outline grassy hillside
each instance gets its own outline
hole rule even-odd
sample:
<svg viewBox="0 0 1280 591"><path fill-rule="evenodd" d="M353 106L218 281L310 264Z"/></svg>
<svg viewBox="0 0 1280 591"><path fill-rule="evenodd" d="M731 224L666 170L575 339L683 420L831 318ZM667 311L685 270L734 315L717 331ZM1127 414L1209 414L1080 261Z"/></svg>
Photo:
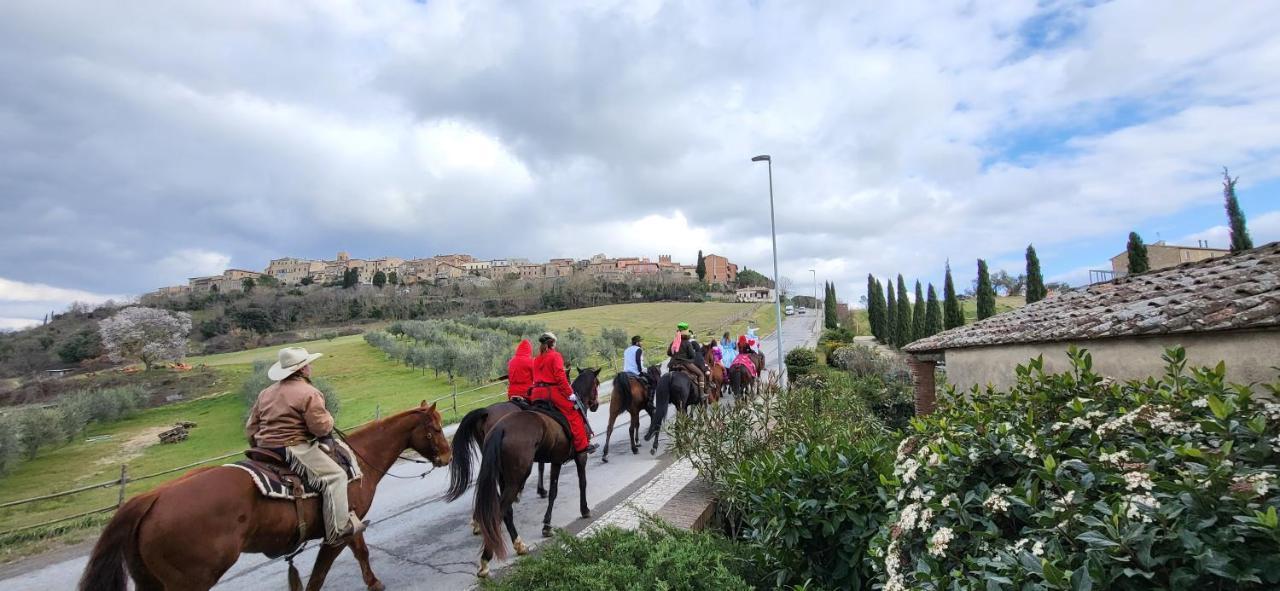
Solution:
<svg viewBox="0 0 1280 591"><path fill-rule="evenodd" d="M127 420L92 427L70 444L43 452L35 459L19 464L12 473L0 480L0 502L37 496L118 478L121 464L127 464L130 477L149 474L239 450L245 446L243 424L245 407L239 388L256 360L275 360L278 346L188 359L192 365L207 365L219 373L215 388L194 400L146 410ZM295 344L326 355L315 363L315 374L331 381L340 395L339 425L349 427L371 420L379 408L384 416L427 400L450 396L452 386L443 378L398 364L356 335ZM574 326L593 336L604 326L621 328L645 336L647 348L656 354L680 320L690 322L700 336L712 332L744 332L749 318L761 325L760 334L767 334L774 321L770 306L745 304L648 303L608 306L528 316L558 331ZM119 489L111 488L0 510L0 532L114 504ZM458 413L451 412L450 399L439 403L449 423L504 390L498 385L458 395ZM171 445L158 444L156 434L183 420L197 422L187 441ZM128 494L149 490L178 474L172 474L128 485ZM471 386L459 385L460 392Z"/></svg>
<svg viewBox="0 0 1280 591"><path fill-rule="evenodd" d="M997 296L996 301L996 313L998 314L1022 307L1026 305L1025 296ZM977 305L976 298L970 298L961 302L967 325L977 321Z"/></svg>

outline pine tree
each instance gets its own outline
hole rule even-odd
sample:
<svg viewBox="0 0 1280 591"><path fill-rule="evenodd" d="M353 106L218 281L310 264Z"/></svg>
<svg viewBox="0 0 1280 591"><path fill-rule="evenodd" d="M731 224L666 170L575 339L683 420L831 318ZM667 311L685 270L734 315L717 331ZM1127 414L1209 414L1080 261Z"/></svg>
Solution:
<svg viewBox="0 0 1280 591"><path fill-rule="evenodd" d="M706 271L705 259L701 250L698 251L696 266L696 273L700 281L705 281Z"/></svg>
<svg viewBox="0 0 1280 591"><path fill-rule="evenodd" d="M925 337L925 325L926 307L923 293L921 283L917 280L915 284L915 299L913 307L912 326L912 340L917 340Z"/></svg>
<svg viewBox="0 0 1280 591"><path fill-rule="evenodd" d="M1128 271L1129 275L1143 273L1149 270L1149 265L1148 250L1141 237L1135 232L1130 232L1127 245Z"/></svg>
<svg viewBox="0 0 1280 591"><path fill-rule="evenodd" d="M944 320L944 328L949 330L964 325L965 321L963 312L957 296L948 261L946 268L944 287L944 300L943 304Z"/></svg>
<svg viewBox="0 0 1280 591"><path fill-rule="evenodd" d="M891 278L886 288L887 300L885 320L885 344L892 346L896 345L897 341L897 307L895 291L892 279Z"/></svg>
<svg viewBox="0 0 1280 591"><path fill-rule="evenodd" d="M866 302L867 308L869 328L873 336L878 340L882 339L879 313L882 311L879 307L879 298L876 297L877 290L877 285L873 276L869 273L867 277Z"/></svg>
<svg viewBox="0 0 1280 591"><path fill-rule="evenodd" d="M1235 191L1235 187L1238 177L1234 179L1229 176L1228 170L1224 167L1224 195L1226 211L1229 219L1231 243L1230 249L1233 254L1254 248L1247 230L1245 217L1239 206Z"/></svg>
<svg viewBox="0 0 1280 591"><path fill-rule="evenodd" d="M995 292L991 282L987 264L985 260L977 259L978 275L978 280L976 297L977 301L977 319L981 320L995 315Z"/></svg>
<svg viewBox="0 0 1280 591"><path fill-rule="evenodd" d="M942 313L941 309L934 286L930 283L928 286L928 297L926 307L925 336L932 336L942 331Z"/></svg>
<svg viewBox="0 0 1280 591"><path fill-rule="evenodd" d="M898 300L897 313L897 319L895 327L896 346L900 348L912 341L911 313L912 312L908 294L902 275L900 273L897 278L897 296Z"/></svg>
<svg viewBox="0 0 1280 591"><path fill-rule="evenodd" d="M1047 292L1037 254L1033 246L1029 245L1026 251L1026 279L1025 298L1027 303L1031 303L1046 298Z"/></svg>

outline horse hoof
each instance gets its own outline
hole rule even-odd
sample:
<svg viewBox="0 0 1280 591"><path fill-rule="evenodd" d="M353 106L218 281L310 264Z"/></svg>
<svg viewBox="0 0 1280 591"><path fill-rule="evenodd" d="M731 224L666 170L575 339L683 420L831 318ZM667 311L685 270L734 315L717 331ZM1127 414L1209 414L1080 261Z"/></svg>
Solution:
<svg viewBox="0 0 1280 591"><path fill-rule="evenodd" d="M602 456L601 459L602 463L608 463L608 459L607 456Z"/></svg>
<svg viewBox="0 0 1280 591"><path fill-rule="evenodd" d="M373 584L368 586L368 591L385 591L386 587L381 581L377 581Z"/></svg>
<svg viewBox="0 0 1280 591"><path fill-rule="evenodd" d="M488 561L481 560L481 565L477 573L477 578L487 578L490 572L488 564Z"/></svg>
<svg viewBox="0 0 1280 591"><path fill-rule="evenodd" d="M654 448L650 450L650 454L652 455L656 455L656 448Z"/></svg>
<svg viewBox="0 0 1280 591"><path fill-rule="evenodd" d="M539 490L537 495L541 498L546 498L549 494L545 491Z"/></svg>
<svg viewBox="0 0 1280 591"><path fill-rule="evenodd" d="M584 519L591 519L592 517L592 512L589 510L581 513L581 518Z"/></svg>
<svg viewBox="0 0 1280 591"><path fill-rule="evenodd" d="M552 526L548 525L544 525L542 532L543 537L551 537L553 534Z"/></svg>
<svg viewBox="0 0 1280 591"><path fill-rule="evenodd" d="M633 455L639 453L639 448L632 448L632 451Z"/></svg>
<svg viewBox="0 0 1280 591"><path fill-rule="evenodd" d="M528 549L524 542L519 538L517 538L514 544L514 548L518 556L523 556L528 554Z"/></svg>

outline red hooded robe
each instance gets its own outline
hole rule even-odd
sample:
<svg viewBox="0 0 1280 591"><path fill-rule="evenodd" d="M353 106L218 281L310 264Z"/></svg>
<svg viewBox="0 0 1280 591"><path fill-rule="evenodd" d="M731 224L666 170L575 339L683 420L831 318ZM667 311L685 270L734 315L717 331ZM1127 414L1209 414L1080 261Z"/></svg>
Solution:
<svg viewBox="0 0 1280 591"><path fill-rule="evenodd" d="M508 397L522 397L527 398L534 383L534 364L531 344L528 339L524 339L518 345L514 355L510 360L507 367L509 384L507 391Z"/></svg>
<svg viewBox="0 0 1280 591"><path fill-rule="evenodd" d="M536 385L531 396L531 400L547 400L564 415L570 426L575 452L579 452L585 449L589 443L583 416L569 399L573 392L565 371L563 357L554 349L549 349L538 356L534 361L534 378Z"/></svg>

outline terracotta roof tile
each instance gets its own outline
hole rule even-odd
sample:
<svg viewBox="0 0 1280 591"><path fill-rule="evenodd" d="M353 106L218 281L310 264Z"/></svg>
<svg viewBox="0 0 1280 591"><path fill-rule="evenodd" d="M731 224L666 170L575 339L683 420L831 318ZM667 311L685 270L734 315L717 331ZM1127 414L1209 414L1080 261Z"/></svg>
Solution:
<svg viewBox="0 0 1280 591"><path fill-rule="evenodd" d="M1150 335L1260 328L1280 328L1280 241L1235 255L1207 260L1122 278L1054 296L1015 310L913 342L903 349L909 352L924 352L967 347L1104 338L1137 335Z"/></svg>

